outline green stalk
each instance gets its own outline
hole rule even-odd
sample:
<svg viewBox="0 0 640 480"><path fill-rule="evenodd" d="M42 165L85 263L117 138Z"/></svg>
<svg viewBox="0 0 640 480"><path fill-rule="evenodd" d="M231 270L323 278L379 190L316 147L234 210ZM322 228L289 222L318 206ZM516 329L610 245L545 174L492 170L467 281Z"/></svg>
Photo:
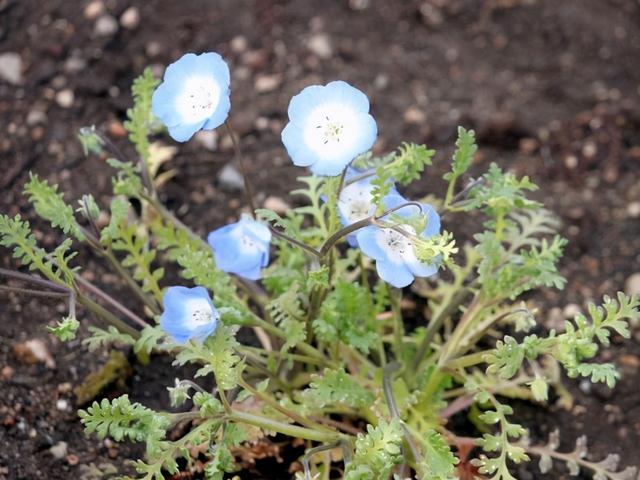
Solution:
<svg viewBox="0 0 640 480"><path fill-rule="evenodd" d="M393 329L394 335L394 350L396 361L402 362L403 347L404 327L401 310L401 306L400 304L402 296L402 290L397 288L390 288L390 301L392 309L394 325Z"/></svg>
<svg viewBox="0 0 640 480"><path fill-rule="evenodd" d="M342 434L335 432L330 432L292 425L268 418L246 412L235 411L225 416L226 419L230 421L252 425L267 431L274 431L291 437L324 443L332 443L337 441L342 438Z"/></svg>

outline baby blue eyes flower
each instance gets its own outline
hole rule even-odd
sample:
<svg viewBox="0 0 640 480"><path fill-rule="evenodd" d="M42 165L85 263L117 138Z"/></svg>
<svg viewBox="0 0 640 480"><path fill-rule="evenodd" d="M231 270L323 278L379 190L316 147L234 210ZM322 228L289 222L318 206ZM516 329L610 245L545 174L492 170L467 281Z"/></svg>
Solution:
<svg viewBox="0 0 640 480"><path fill-rule="evenodd" d="M358 231L357 238L359 246L364 253L376 261L376 269L380 277L394 287L401 288L411 284L415 277L427 277L435 274L438 270L438 264L425 264L418 260L411 240L394 229L371 226ZM422 212L427 215L428 223L423 232L416 232L412 226L402 223L399 227L411 235L417 235L424 238L428 238L439 233L440 229L440 217L432 206L422 204ZM416 207L408 206L397 212L401 216L408 216Z"/></svg>
<svg viewBox="0 0 640 480"><path fill-rule="evenodd" d="M298 166L309 166L313 174L333 176L340 174L349 163L360 154L370 149L376 140L377 132L376 122L369 113L369 101L364 93L343 81L335 81L323 86L315 85L307 87L291 99L288 109L289 121L282 133L282 140L294 164Z"/></svg>
<svg viewBox="0 0 640 480"><path fill-rule="evenodd" d="M342 225L345 227L374 214L376 210L373 200L372 192L374 187L371 183L373 176L368 177L349 183L349 178L353 178L363 173L349 168L346 178L347 184L341 191L338 200L338 212ZM407 202L397 191L394 186L391 191L383 200L384 209L390 209ZM352 246L357 246L356 232L347 236L348 243Z"/></svg>
<svg viewBox="0 0 640 480"><path fill-rule="evenodd" d="M152 96L152 112L168 129L169 133L174 140L184 142L190 139L197 131L214 129L224 123L230 109L230 76L229 67L219 54L211 52L198 55L191 53L186 54L166 68L164 79Z"/></svg>
<svg viewBox="0 0 640 480"><path fill-rule="evenodd" d="M163 299L164 310L160 318L161 328L177 343L185 343L191 339L203 341L216 330L219 314L212 302L207 290L202 287L189 288L180 286L172 286L166 290Z"/></svg>
<svg viewBox="0 0 640 480"><path fill-rule="evenodd" d="M210 233L207 240L213 250L216 263L219 268L226 272L235 274L246 279L257 280L261 278L261 269L267 266L269 261L269 249L271 238L271 233L267 226L248 217L244 217L238 222L224 226Z"/></svg>

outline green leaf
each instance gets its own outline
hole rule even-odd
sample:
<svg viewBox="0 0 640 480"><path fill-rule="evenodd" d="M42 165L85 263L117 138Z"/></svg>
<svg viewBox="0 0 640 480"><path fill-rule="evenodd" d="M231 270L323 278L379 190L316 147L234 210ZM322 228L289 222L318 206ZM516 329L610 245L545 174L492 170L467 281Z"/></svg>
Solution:
<svg viewBox="0 0 640 480"><path fill-rule="evenodd" d="M403 462L402 449L403 434L399 421L395 419L389 422L382 419L376 428L367 424L367 435L359 434L356 440L356 449L352 461L346 465L344 480L360 480L387 479L394 465Z"/></svg>
<svg viewBox="0 0 640 480"><path fill-rule="evenodd" d="M317 318L312 323L314 331L320 340L331 344L338 339L366 354L370 348L377 340L377 333L374 312L370 292L360 285L340 278L335 285L334 289L324 300Z"/></svg>
<svg viewBox="0 0 640 480"><path fill-rule="evenodd" d="M75 339L76 337L76 333L81 323L74 317L64 317L61 321L57 322L55 327L48 326L47 328L49 332L57 336L63 342Z"/></svg>
<svg viewBox="0 0 640 480"><path fill-rule="evenodd" d="M151 110L151 102L153 93L159 82L154 76L150 68L146 68L142 74L134 80L132 88L132 94L134 102L134 106L127 110L127 114L128 120L124 122L124 126L129 133L129 137L134 145L139 156L146 162L149 156L149 143L148 138L150 134L152 117Z"/></svg>
<svg viewBox="0 0 640 480"><path fill-rule="evenodd" d="M87 156L91 153L92 154L99 155L103 152L104 141L96 132L95 126L92 125L91 127L81 127L77 135L83 149L84 154Z"/></svg>
<svg viewBox="0 0 640 480"><path fill-rule="evenodd" d="M91 336L82 341L83 345L87 346L90 351L94 351L100 348L113 344L132 345L136 342L134 338L127 334L121 333L113 326L109 326L107 330L104 330L97 327L89 327L89 329Z"/></svg>
<svg viewBox="0 0 640 480"><path fill-rule="evenodd" d="M74 211L70 205L66 204L61 193L59 193L57 185L50 186L47 181L40 181L37 175L30 173L30 179L25 186L24 193L29 197L29 201L33 204L37 214L49 222L55 228L60 228L65 234L74 236L80 241L84 241L85 237L75 218Z"/></svg>
<svg viewBox="0 0 640 480"><path fill-rule="evenodd" d="M183 365L187 363L192 363L204 365L196 372L195 377L200 377L213 373L219 390L228 390L236 386L244 366L239 357L235 352L239 345L235 337L239 326L229 326L219 323L215 333L207 338L203 345L194 341L188 342L177 355L173 365Z"/></svg>
<svg viewBox="0 0 640 480"><path fill-rule="evenodd" d="M423 448L423 459L418 466L421 480L449 480L455 478L455 466L459 461L453 454L449 446L444 440L441 434L434 430L429 430L426 434L422 442Z"/></svg>
<svg viewBox="0 0 640 480"><path fill-rule="evenodd" d="M131 403L127 394L110 401L104 398L99 404L96 400L87 410L80 410L78 413L87 434L95 433L101 440L108 436L119 442L127 438L135 442L157 443L164 438L167 429L171 423L167 415L157 413L137 403Z"/></svg>
<svg viewBox="0 0 640 480"><path fill-rule="evenodd" d="M451 171L444 174L443 179L449 182L455 182L456 179L467 171L471 165L474 155L477 150L475 135L474 130L467 130L460 125L458 128L458 137L456 143L456 149L453 155Z"/></svg>
<svg viewBox="0 0 640 480"><path fill-rule="evenodd" d="M323 376L315 376L308 389L301 392L305 402L313 406L321 408L330 405L342 404L355 409L365 408L372 404L375 399L373 393L369 391L356 382L353 378L342 369L338 370L325 369Z"/></svg>

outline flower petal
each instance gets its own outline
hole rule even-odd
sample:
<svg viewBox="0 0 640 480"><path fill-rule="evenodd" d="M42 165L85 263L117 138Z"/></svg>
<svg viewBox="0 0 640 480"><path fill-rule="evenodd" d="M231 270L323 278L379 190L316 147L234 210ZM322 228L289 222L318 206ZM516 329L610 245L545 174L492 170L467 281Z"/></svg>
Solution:
<svg viewBox="0 0 640 480"><path fill-rule="evenodd" d="M376 269L380 278L397 288L402 288L410 284L414 281L414 277L408 267L403 263L396 263L389 261L382 261L378 260L376 263Z"/></svg>

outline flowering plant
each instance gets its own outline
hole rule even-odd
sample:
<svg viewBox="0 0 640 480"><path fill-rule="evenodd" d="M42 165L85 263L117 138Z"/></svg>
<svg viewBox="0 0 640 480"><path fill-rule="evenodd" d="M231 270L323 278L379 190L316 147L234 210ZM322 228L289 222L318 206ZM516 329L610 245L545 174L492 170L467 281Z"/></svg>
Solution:
<svg viewBox="0 0 640 480"><path fill-rule="evenodd" d="M116 172L107 225L97 225L103 211L91 194L84 195L74 210L55 187L33 175L24 188L39 215L68 236L53 252L41 248L22 217L0 216L0 244L10 249L23 267L40 272L40 277L4 270L1 274L36 284L70 300L69 314L49 330L63 340L75 338L78 329L77 302L108 326L91 328L90 348L116 344L130 346L142 361L154 352L175 356L175 365L197 364L196 379L181 378L169 389L167 410L160 413L123 397L94 403L79 413L88 433L146 443L146 457L135 464L140 478L160 480L183 469L198 470L195 455L201 455L204 478L216 480L237 469L234 451L277 434L300 439L306 448L296 475L300 478L329 478L336 469L349 480L398 478L451 479L470 471L483 478L513 479L512 465L539 455L541 470L548 471L554 458L566 462L573 473L580 467L592 470L598 479L632 478L632 469L616 473L617 461L587 461L583 448L572 453L556 452L556 444L531 445L522 426L513 421L509 398L548 403L550 386L564 403L572 401L559 380L562 367L569 377L584 377L613 387L619 375L613 365L594 361L601 345L607 346L612 334L629 337L628 321L638 319L638 299L619 294L567 323L562 331L541 332L533 305L518 297L540 287L562 288L565 282L556 269L566 241L556 234L557 220L526 194L537 188L527 177L520 179L494 165L483 175L460 186L476 151L474 132L460 127L450 171L445 174L446 196L406 200L397 190L420 178L436 153L422 145L404 144L396 151L380 157L370 153L378 132L365 93L342 81L306 88L291 101L282 140L295 166L309 167L313 175L299 177L305 187L291 192L307 202L280 215L270 210L255 208L250 179L244 175L249 215L230 225L214 226L206 241L190 230L160 202L150 140L164 126L176 141L186 141L198 130L226 126L244 173L240 147L226 120L229 109L229 68L218 54L187 55L168 67L161 85L148 70L133 83L134 104L125 123L140 159L130 163L99 131L84 128L79 137L87 153L106 154ZM141 303L137 314L81 276L73 261L76 248L86 246L105 259ZM461 250L446 227L480 215L484 225ZM467 412L479 433L477 438L463 437L447 419L459 412ZM403 294L426 306L413 324L406 317ZM242 345L235 337L240 327L254 330L256 340ZM167 280L169 268L181 276L179 284ZM483 452L468 458L476 445Z"/></svg>

